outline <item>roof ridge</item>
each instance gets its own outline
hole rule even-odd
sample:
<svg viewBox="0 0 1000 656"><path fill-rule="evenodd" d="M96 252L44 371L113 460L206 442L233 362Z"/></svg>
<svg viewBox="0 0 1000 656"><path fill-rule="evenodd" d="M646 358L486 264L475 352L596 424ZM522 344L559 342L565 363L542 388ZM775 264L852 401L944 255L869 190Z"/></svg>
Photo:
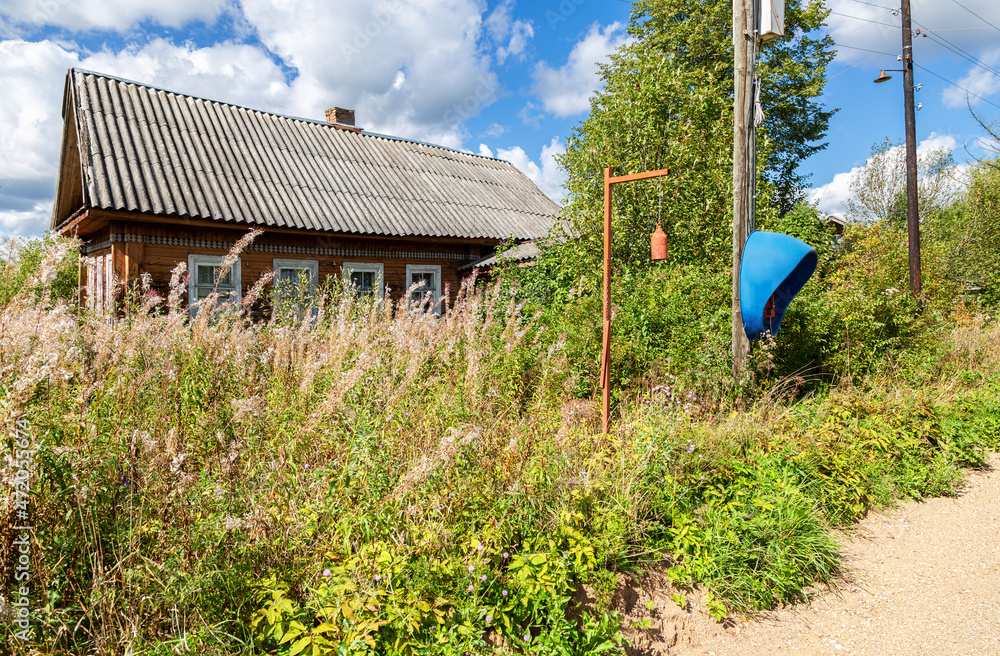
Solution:
<svg viewBox="0 0 1000 656"><path fill-rule="evenodd" d="M334 125L324 120L313 119L254 108L231 102L213 99L177 91L151 84L79 67L70 67L71 71L85 75L93 75L127 84L131 84L199 101L218 104L285 119L325 126L334 127ZM358 134L373 138L381 138L424 146L462 154L467 156L501 162L514 166L511 162L499 158L487 156L459 149L409 138L379 133L365 130L361 130Z"/></svg>

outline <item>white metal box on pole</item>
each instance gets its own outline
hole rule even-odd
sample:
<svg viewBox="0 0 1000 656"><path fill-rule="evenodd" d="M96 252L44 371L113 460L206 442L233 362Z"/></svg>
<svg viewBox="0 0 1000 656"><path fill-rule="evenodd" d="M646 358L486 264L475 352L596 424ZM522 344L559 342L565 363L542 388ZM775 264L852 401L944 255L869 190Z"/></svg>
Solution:
<svg viewBox="0 0 1000 656"><path fill-rule="evenodd" d="M759 4L758 19L759 27L758 31L760 42L764 43L784 37L784 26L785 0L759 0Z"/></svg>

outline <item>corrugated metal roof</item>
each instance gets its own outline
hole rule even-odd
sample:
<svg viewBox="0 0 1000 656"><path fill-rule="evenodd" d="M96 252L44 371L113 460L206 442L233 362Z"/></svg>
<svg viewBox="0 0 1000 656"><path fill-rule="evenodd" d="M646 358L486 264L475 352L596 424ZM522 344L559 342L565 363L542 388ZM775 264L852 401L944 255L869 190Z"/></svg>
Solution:
<svg viewBox="0 0 1000 656"><path fill-rule="evenodd" d="M490 255L460 267L459 271L476 268L489 268L495 266L501 258L509 262L523 262L537 258L540 252L537 242L531 241L513 247L501 253Z"/></svg>
<svg viewBox="0 0 1000 656"><path fill-rule="evenodd" d="M80 69L70 69L68 85L80 140L86 205L97 208L220 220L240 224L298 228L368 235L509 239L533 239L546 236L560 208L509 162L383 135L339 129L326 122L289 117L181 94Z"/></svg>

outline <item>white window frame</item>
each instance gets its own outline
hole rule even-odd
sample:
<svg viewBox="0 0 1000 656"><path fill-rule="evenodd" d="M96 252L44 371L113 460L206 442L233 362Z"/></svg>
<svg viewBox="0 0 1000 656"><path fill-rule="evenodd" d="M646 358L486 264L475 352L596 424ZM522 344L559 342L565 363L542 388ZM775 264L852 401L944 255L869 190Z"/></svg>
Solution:
<svg viewBox="0 0 1000 656"><path fill-rule="evenodd" d="M100 314L105 312L113 296L114 280L112 263L113 263L112 255L108 253L86 259L87 275L87 309Z"/></svg>
<svg viewBox="0 0 1000 656"><path fill-rule="evenodd" d="M415 301L409 295L412 284L411 275L417 273L435 273L435 284L433 289L423 289L419 290L422 295L429 291L433 292L433 297L434 301L431 306L431 310L436 313L440 313L442 290L441 265L429 265L407 264L405 267L407 300L410 302Z"/></svg>
<svg viewBox="0 0 1000 656"><path fill-rule="evenodd" d="M224 258L220 256L196 254L188 254L188 270L189 274L188 289L188 298L189 312L194 318L197 314L199 303L196 291L198 287L204 287L197 284L198 272L196 268L200 265L221 266ZM230 271L234 290L227 299L220 294L219 302L231 301L237 304L242 298L242 282L241 278L242 264L241 258L237 258Z"/></svg>
<svg viewBox="0 0 1000 656"><path fill-rule="evenodd" d="M308 270L310 277L309 286L310 292L315 292L318 286L319 276L319 265L318 260L313 260L286 258L274 258L272 261L272 269L275 275L272 285L280 280L280 271L283 269L289 269Z"/></svg>
<svg viewBox="0 0 1000 656"><path fill-rule="evenodd" d="M368 272L374 273L376 277L376 283L374 287L375 296L378 300L384 298L385 283L384 276L384 267L383 263L344 262L342 265L342 274L346 282L350 284L350 275L353 271L361 273Z"/></svg>

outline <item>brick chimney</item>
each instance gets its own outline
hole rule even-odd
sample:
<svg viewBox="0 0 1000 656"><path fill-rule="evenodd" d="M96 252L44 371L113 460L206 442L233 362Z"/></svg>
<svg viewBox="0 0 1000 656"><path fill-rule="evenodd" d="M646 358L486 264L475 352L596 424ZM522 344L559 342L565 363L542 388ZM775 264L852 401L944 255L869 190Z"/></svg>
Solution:
<svg viewBox="0 0 1000 656"><path fill-rule="evenodd" d="M350 126L355 126L355 111L352 109L348 109L337 107L332 107L325 110L326 120L331 123Z"/></svg>
<svg viewBox="0 0 1000 656"><path fill-rule="evenodd" d="M334 127L338 129L359 133L363 130L355 126L355 110L336 107L332 107L325 110L325 116L327 121Z"/></svg>

